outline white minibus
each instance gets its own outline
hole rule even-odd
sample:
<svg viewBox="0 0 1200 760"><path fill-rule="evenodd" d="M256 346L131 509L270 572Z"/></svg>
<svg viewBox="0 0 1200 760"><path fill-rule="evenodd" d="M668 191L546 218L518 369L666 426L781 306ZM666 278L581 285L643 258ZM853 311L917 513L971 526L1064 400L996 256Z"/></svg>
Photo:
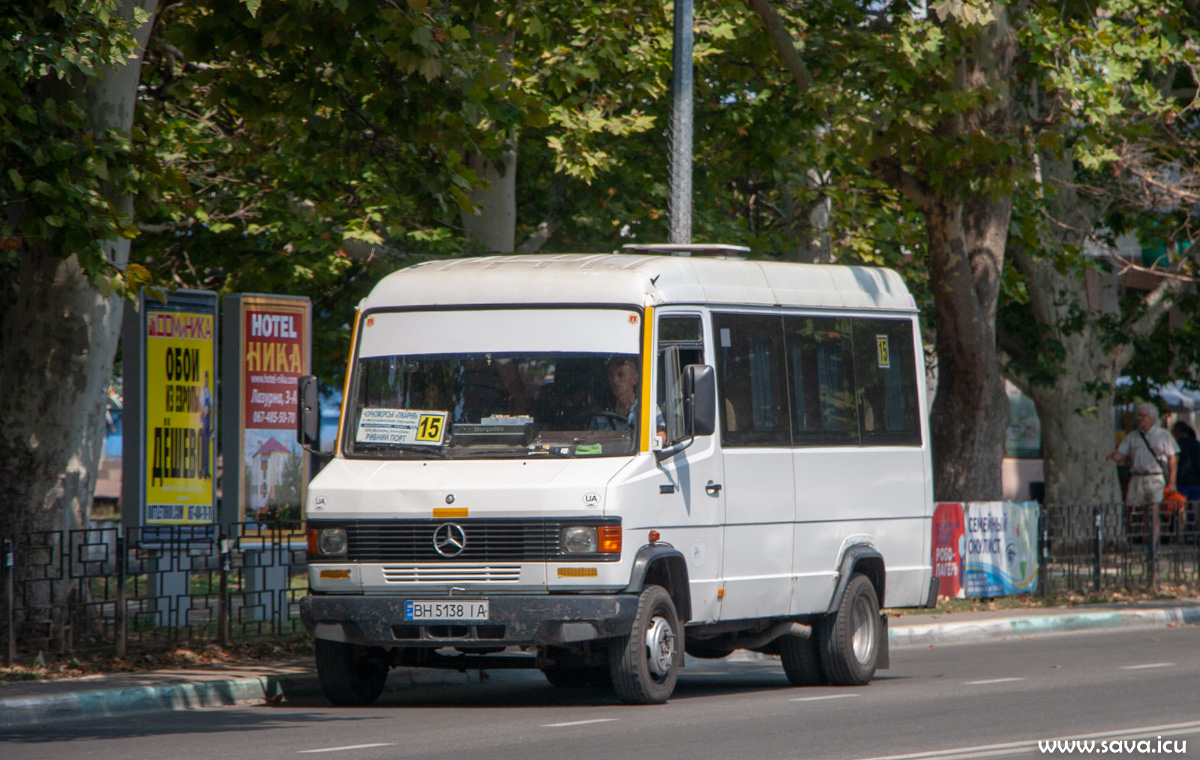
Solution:
<svg viewBox="0 0 1200 760"><path fill-rule="evenodd" d="M359 706L377 700L391 667L538 668L555 687L609 687L626 703L662 703L671 696L685 656L716 659L743 648L777 655L791 684L865 685L887 662L887 621L880 608L932 606L937 589L930 562L932 491L922 347L915 304L898 274L885 269L743 260L733 246L646 246L613 254L504 256L427 262L387 275L358 306L335 456L310 483L306 506L310 593L300 601L301 618L315 640L319 685L332 703ZM300 437L308 446L316 436L316 378L301 379Z"/></svg>

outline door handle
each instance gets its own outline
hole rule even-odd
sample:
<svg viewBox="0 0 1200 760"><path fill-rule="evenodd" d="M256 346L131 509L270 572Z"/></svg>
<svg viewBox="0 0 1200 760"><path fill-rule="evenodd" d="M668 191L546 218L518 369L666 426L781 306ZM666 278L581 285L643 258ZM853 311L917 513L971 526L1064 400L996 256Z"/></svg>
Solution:
<svg viewBox="0 0 1200 760"><path fill-rule="evenodd" d="M705 488L706 491L709 495L716 496L720 494L723 485L709 481Z"/></svg>

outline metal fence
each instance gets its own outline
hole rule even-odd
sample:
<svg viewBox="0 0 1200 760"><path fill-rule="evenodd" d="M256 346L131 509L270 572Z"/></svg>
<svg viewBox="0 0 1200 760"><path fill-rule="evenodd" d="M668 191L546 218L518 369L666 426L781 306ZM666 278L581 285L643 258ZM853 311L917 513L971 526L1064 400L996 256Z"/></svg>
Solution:
<svg viewBox="0 0 1200 760"><path fill-rule="evenodd" d="M215 642L303 632L298 616L298 600L307 593L306 543L299 523L269 525L172 526L126 529L114 524L78 530L35 532L5 538L0 653L7 665L19 654L109 651L123 657L128 649L144 650L182 643Z"/></svg>
<svg viewBox="0 0 1200 760"><path fill-rule="evenodd" d="M1130 506L1120 504L1046 505L1041 508L1039 591L1043 594L1121 589L1147 589L1160 584L1195 584L1200 581L1200 530L1200 502L1188 502L1181 509L1171 510L1158 505Z"/></svg>
<svg viewBox="0 0 1200 760"><path fill-rule="evenodd" d="M9 665L19 655L107 651L123 657L129 649L145 650L182 643L227 643L248 638L304 632L298 617L298 600L307 593L306 545L301 523L279 523L268 526L242 525L124 529L115 524L83 530L28 533L4 539L5 565L0 585L0 657ZM1039 593L1048 595L1072 591L1149 588L1161 583L1200 583L1200 503L1192 502L1179 512L1116 504L1043 506L1040 515Z"/></svg>

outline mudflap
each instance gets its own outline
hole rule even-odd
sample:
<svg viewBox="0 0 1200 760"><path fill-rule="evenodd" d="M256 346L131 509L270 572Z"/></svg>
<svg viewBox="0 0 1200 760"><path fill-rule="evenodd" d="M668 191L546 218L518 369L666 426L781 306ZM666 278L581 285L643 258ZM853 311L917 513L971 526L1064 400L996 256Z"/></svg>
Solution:
<svg viewBox="0 0 1200 760"><path fill-rule="evenodd" d="M885 670L890 668L889 644L888 625L888 617L886 613L881 613L879 630L880 636L880 644L876 666L876 670Z"/></svg>

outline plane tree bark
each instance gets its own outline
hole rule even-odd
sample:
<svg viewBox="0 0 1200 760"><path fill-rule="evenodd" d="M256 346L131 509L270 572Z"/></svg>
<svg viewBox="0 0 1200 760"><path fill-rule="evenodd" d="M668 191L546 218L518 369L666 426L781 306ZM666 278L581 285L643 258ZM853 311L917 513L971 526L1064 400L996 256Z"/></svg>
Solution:
<svg viewBox="0 0 1200 760"><path fill-rule="evenodd" d="M25 6L16 10L18 22L47 21L41 28L65 29L61 37L30 42L61 56L57 62L68 74L60 78L52 68L38 76L28 71L20 89L29 118L51 114L61 117L40 126L29 155L11 141L3 145L10 182L4 186L2 239L15 258L7 263L0 306L0 342L4 346L0 374L0 531L14 538L35 531L69 530L86 526L104 440L106 385L110 382L122 314L121 290L137 286L136 272L127 270L132 202L127 177L128 141L135 106L140 60L157 6L156 0L123 0L101 10L113 11L111 24L93 8L65 11ZM22 602L35 615L48 615L58 624L74 599L52 583L23 586L27 593ZM18 581L37 575L34 553L19 550L16 571ZM78 33L93 46L82 61L68 57L71 33ZM103 27L100 44L90 34Z"/></svg>

